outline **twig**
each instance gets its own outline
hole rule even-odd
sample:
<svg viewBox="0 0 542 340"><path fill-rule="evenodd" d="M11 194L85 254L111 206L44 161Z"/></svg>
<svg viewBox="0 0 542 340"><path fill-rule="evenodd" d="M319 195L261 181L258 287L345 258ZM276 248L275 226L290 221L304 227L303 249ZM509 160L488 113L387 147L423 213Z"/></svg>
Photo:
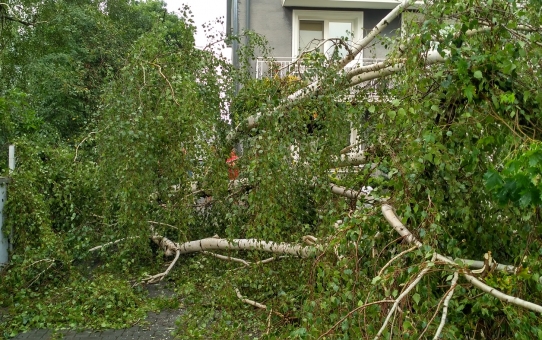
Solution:
<svg viewBox="0 0 542 340"><path fill-rule="evenodd" d="M271 316L273 312L273 310L271 309L268 316L267 320L267 324L266 335L268 335L270 331L271 325Z"/></svg>
<svg viewBox="0 0 542 340"><path fill-rule="evenodd" d="M451 287L445 300L444 299L443 310L441 320L441 321L433 339L436 340L438 339L446 322L446 318L447 316L449 303L453 295L456 285L457 287L458 275L459 277L458 272L455 272L451 283Z"/></svg>
<svg viewBox="0 0 542 340"><path fill-rule="evenodd" d="M348 189L344 187L339 186L332 183L330 183L330 186L332 193L352 199L357 199L360 195L365 196L369 196L364 193L356 191L357 190Z"/></svg>
<svg viewBox="0 0 542 340"><path fill-rule="evenodd" d="M388 314L381 328L377 334L374 339L378 339L382 334L386 327L392 315L394 315L395 311L402 300L419 282L423 277L431 268L428 264L424 269L422 269L413 282L398 296ZM435 260L437 255L438 254L434 253L430 263L433 263Z"/></svg>
<svg viewBox="0 0 542 340"><path fill-rule="evenodd" d="M377 276L381 276L385 269L394 261L405 254L419 248L416 246L414 246L400 253L394 257L385 264L379 272Z"/></svg>
<svg viewBox="0 0 542 340"><path fill-rule="evenodd" d="M542 313L542 306L523 300L517 297L515 297L505 294L494 288L493 288L482 282L473 276L469 275L465 273L462 273L465 278L472 284L476 287L489 294L503 301L514 304L518 306L526 308L539 313Z"/></svg>
<svg viewBox="0 0 542 340"><path fill-rule="evenodd" d="M345 316L336 323L329 329L324 333L319 336L318 339L322 339L321 338L326 336L338 326L345 320L351 316L354 313L360 310L370 306L372 305L386 303L393 303L396 301L392 300L381 300L375 302L367 303L363 305L358 307L351 311Z"/></svg>
<svg viewBox="0 0 542 340"><path fill-rule="evenodd" d="M242 300L241 301L248 304L261 309L267 309L267 306L263 304L256 302L252 300L246 299L242 296L238 288L234 288L238 298Z"/></svg>
<svg viewBox="0 0 542 340"><path fill-rule="evenodd" d="M177 261L180 255L180 250L176 250L176 255L174 259L170 264L166 270L162 273L151 276L147 277L149 278L143 280L143 282L150 284L155 283L162 280L165 276L167 276Z"/></svg>
<svg viewBox="0 0 542 340"><path fill-rule="evenodd" d="M10 6L6 3L0 3L0 9L1 7L1 6L5 6L7 10L4 12L7 14L1 14L1 10L0 13L0 19L3 19L19 23L26 26L34 26L37 24L42 23L44 22L31 22L23 20L14 16L8 16L8 11L12 13L12 10Z"/></svg>
<svg viewBox="0 0 542 340"><path fill-rule="evenodd" d="M412 234L403 224L397 217L393 209L390 205L384 204L381 209L386 219L389 223L408 243L413 244L417 247L422 247L423 244L415 238Z"/></svg>
<svg viewBox="0 0 542 340"><path fill-rule="evenodd" d="M172 85L166 76L162 73L162 69L160 65L150 62L148 63L156 67L157 67L160 74L162 76L169 86L170 89L172 93L172 97L175 103L179 106L179 104L176 98L175 93L175 92Z"/></svg>
<svg viewBox="0 0 542 340"><path fill-rule="evenodd" d="M178 259L180 255L180 251L178 250L174 259L171 263L167 269L164 273L164 275L160 280L168 274L175 264Z"/></svg>
<svg viewBox="0 0 542 340"><path fill-rule="evenodd" d="M51 264L45 269L38 274L34 279L27 287L27 288L31 286L32 284L38 280L38 279L42 274L53 266L55 262L54 261L56 260L52 259L51 262Z"/></svg>
<svg viewBox="0 0 542 340"><path fill-rule="evenodd" d="M318 243L318 239L315 237L311 235L306 235L302 237L302 241L307 244L310 245L316 245Z"/></svg>
<svg viewBox="0 0 542 340"><path fill-rule="evenodd" d="M338 261L340 261L344 259L344 256L340 255L338 251L339 244L336 244L333 248L335 256L337 257Z"/></svg>
<svg viewBox="0 0 542 340"><path fill-rule="evenodd" d="M55 261L55 259L45 258L46 259L42 259L34 262L22 268L24 269L28 268L38 263L43 262L50 262Z"/></svg>
<svg viewBox="0 0 542 340"><path fill-rule="evenodd" d="M247 261L242 259L233 257L227 256L222 255L207 251L202 251L202 253L209 255L210 255L219 259L235 262L241 263L246 266L250 266L250 262Z"/></svg>
<svg viewBox="0 0 542 340"><path fill-rule="evenodd" d="M122 238L108 243L98 246L89 249L89 252L92 252L108 246L116 244L126 240L134 239L140 237L135 236L133 237Z"/></svg>
<svg viewBox="0 0 542 340"><path fill-rule="evenodd" d="M151 224L167 226L175 229L179 230L179 228L175 226L161 222L152 221L148 220L150 221L146 221Z"/></svg>
<svg viewBox="0 0 542 340"><path fill-rule="evenodd" d="M265 264L272 262L278 259L288 258L288 256L283 256L273 257L263 260L252 263L253 262L247 261L242 259L229 256L222 255L207 251L202 251L202 253L224 260L241 263L242 264L247 267L252 265Z"/></svg>
<svg viewBox="0 0 542 340"><path fill-rule="evenodd" d="M337 68L342 69L349 63L366 47L397 17L399 17L403 11L415 2L412 0L404 0L385 16L371 31L358 41L354 42L353 47L353 51L350 53L337 63Z"/></svg>
<svg viewBox="0 0 542 340"><path fill-rule="evenodd" d="M264 260L258 261L253 263L254 265L263 264L269 263L274 261L278 259L288 258L290 256L280 256L276 257L272 257Z"/></svg>
<svg viewBox="0 0 542 340"><path fill-rule="evenodd" d="M100 132L101 131L92 131L78 144L75 150L74 163L77 160L78 152L79 147L93 134Z"/></svg>

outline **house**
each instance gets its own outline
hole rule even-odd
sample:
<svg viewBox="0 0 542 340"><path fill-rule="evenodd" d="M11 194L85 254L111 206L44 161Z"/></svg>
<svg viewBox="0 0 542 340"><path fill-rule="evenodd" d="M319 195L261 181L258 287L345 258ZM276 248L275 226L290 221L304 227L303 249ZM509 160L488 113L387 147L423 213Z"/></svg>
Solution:
<svg viewBox="0 0 542 340"><path fill-rule="evenodd" d="M345 37L355 40L361 38L398 4L398 1L390 0L227 0L227 26L231 31L235 35L245 30L252 30L266 37L273 52L273 64L276 69L287 71L290 63L299 55L300 51L313 48L316 40ZM378 42L360 54L355 62L360 65L368 65L385 58L387 51L383 44ZM383 32L384 36L400 33L402 21L407 20L412 20L414 13L406 12L387 26ZM269 60L259 57L253 66L254 77L258 78L270 76ZM232 60L234 65L238 65L237 51L240 43L232 43ZM330 41L319 48L321 52L328 53L334 49Z"/></svg>
<svg viewBox="0 0 542 340"><path fill-rule="evenodd" d="M401 2L395 0L227 0L227 13L226 24L232 34L237 35L246 30L251 30L266 37L272 53L271 59L259 55L252 64L252 72L254 79L275 76L284 76L290 72L295 72L298 77L304 72L302 67L292 64L303 51L318 47L320 52L328 54L335 48L330 41L319 47L317 42L332 38L346 38L355 41L363 37ZM349 66L364 66L384 60L389 52L381 37L363 51ZM355 122L344 121L349 125L346 130L350 129L349 135L345 137L345 147L350 149L348 156L353 159L358 159L365 144L360 143L361 138ZM401 29L407 21L419 20L418 13L413 10L402 14L387 25L380 36L384 37L402 33ZM232 42L232 61L235 67L239 65L238 50L245 41ZM365 88L375 86L378 82L374 81L367 84L362 84ZM373 100L379 100L375 93L368 92ZM292 146L292 155L296 160L295 146ZM339 54L346 55L346 49L339 50ZM389 86L389 83L381 83L377 86Z"/></svg>

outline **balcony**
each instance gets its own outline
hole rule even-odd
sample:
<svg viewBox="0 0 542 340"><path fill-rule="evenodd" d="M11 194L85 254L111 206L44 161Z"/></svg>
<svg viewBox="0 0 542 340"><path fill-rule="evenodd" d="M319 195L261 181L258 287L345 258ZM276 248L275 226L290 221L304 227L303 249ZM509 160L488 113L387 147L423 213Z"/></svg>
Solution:
<svg viewBox="0 0 542 340"><path fill-rule="evenodd" d="M258 58L256 61L256 78L259 79L274 77L283 78L287 76L294 76L303 79L309 79L312 77L305 75L310 69L295 60L297 58L287 57L278 57L276 58ZM392 84L388 81L383 81L379 78L356 85L356 87L365 89L390 88ZM356 61L356 66L365 66L384 61L386 59L370 58L364 58ZM376 91L368 91L371 98L373 99L377 99ZM346 66L343 71L350 71L353 67Z"/></svg>
<svg viewBox="0 0 542 340"><path fill-rule="evenodd" d="M259 79L271 77L284 77L288 75L303 77L303 75L307 69L305 66L298 62L296 62L296 58L288 57L265 58L259 57L256 61L256 78ZM384 61L386 59L370 58L364 58L356 61L357 66L365 66ZM348 66L343 70L348 71L353 68Z"/></svg>

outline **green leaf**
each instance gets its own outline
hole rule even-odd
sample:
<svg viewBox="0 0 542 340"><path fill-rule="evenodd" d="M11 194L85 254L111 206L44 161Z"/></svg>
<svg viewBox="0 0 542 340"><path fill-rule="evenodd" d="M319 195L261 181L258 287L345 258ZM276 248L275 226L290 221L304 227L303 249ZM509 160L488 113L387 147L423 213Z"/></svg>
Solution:
<svg viewBox="0 0 542 340"><path fill-rule="evenodd" d="M412 297L416 304L420 304L419 303L421 299L421 296L417 293L415 293Z"/></svg>
<svg viewBox="0 0 542 340"><path fill-rule="evenodd" d="M500 175L497 171L491 170L489 170L484 176L484 180L487 188L490 190L494 190L502 186L504 182Z"/></svg>
<svg viewBox="0 0 542 340"><path fill-rule="evenodd" d="M482 72L478 70L474 72L474 77L477 79L482 79L483 77Z"/></svg>
<svg viewBox="0 0 542 340"><path fill-rule="evenodd" d="M476 92L475 88L472 84L467 86L464 89L464 94L467 98L470 103L474 97Z"/></svg>
<svg viewBox="0 0 542 340"><path fill-rule="evenodd" d="M380 281L381 279L381 277L379 276L377 276L373 278L371 282L372 284L373 285L374 285Z"/></svg>

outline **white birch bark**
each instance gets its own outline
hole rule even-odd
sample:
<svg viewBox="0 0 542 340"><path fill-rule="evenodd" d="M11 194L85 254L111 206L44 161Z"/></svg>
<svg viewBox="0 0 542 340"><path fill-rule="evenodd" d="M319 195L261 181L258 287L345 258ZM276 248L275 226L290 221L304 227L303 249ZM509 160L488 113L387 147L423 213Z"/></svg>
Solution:
<svg viewBox="0 0 542 340"><path fill-rule="evenodd" d="M542 313L542 306L505 294L489 286L470 274L466 271L459 272L472 284L479 289L503 301L540 313ZM394 212L392 207L386 204L385 203L382 207L383 214L393 228L410 243L420 247L423 245L420 241L416 239L397 217ZM450 264L457 267L459 265L452 260L440 254L436 254L436 259L443 262Z"/></svg>

